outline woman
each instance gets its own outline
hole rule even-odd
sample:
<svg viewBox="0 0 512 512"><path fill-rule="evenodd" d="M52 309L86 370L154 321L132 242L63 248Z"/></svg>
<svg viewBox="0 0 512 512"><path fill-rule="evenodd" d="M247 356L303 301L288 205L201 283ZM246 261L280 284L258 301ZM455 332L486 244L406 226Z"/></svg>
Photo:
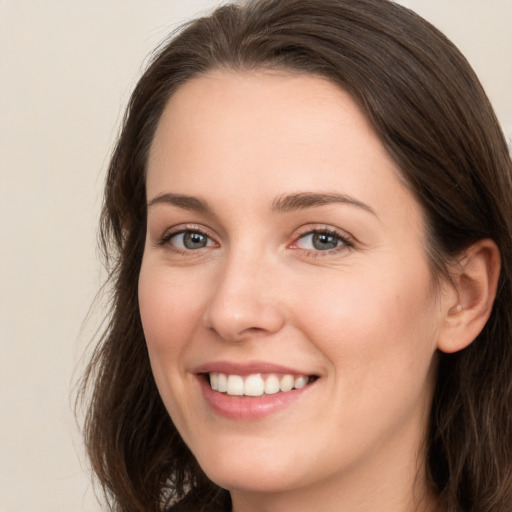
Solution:
<svg viewBox="0 0 512 512"><path fill-rule="evenodd" d="M134 91L108 173L101 231L112 279L112 311L107 328L91 362L86 381L93 389L85 431L92 465L115 511L270 511L507 511L512 509L510 387L512 382L511 269L511 164L505 142L485 94L465 59L444 36L409 10L384 0L259 0L218 8L212 15L192 22L161 48Z"/></svg>

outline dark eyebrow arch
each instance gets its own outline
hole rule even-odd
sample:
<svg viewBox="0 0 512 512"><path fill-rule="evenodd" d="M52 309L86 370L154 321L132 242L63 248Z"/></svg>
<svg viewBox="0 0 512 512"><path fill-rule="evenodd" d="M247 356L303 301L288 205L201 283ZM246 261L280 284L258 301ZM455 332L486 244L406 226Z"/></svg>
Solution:
<svg viewBox="0 0 512 512"><path fill-rule="evenodd" d="M336 203L351 205L364 210L376 216L378 216L372 207L348 195L335 193L322 193L302 192L288 195L282 196L273 201L271 211L278 213L283 213Z"/></svg>
<svg viewBox="0 0 512 512"><path fill-rule="evenodd" d="M195 197L179 194L169 193L165 193L157 196L147 203L148 209L157 204L169 204L186 210L190 210L205 213L212 213L212 210L208 204L204 201Z"/></svg>

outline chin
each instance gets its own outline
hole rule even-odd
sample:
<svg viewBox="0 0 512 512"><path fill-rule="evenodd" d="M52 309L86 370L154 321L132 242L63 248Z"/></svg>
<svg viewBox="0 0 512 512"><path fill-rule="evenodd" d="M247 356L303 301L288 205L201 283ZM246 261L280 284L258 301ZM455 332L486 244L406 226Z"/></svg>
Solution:
<svg viewBox="0 0 512 512"><path fill-rule="evenodd" d="M285 456L275 458L275 450L263 454L260 449L256 455L253 450L236 451L231 454L227 454L220 451L214 454L198 458L198 462L209 479L224 489L260 493L272 493L289 490L299 484L301 479L296 463L291 460L287 460ZM308 479L308 475L303 475L304 479Z"/></svg>
<svg viewBox="0 0 512 512"><path fill-rule="evenodd" d="M218 470L214 468L210 471L206 472L208 478L220 487L232 491L237 491L247 493L270 494L292 490L295 487L292 480L285 477L286 473L280 473L251 469L235 471L225 470Z"/></svg>

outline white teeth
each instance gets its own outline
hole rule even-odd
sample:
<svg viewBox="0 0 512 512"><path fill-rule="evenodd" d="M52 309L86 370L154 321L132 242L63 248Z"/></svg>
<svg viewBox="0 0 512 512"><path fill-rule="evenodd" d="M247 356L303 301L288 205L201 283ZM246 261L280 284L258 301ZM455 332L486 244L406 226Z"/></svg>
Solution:
<svg viewBox="0 0 512 512"><path fill-rule="evenodd" d="M230 375L227 379L227 394L235 396L244 396L244 382L242 377L237 375Z"/></svg>
<svg viewBox="0 0 512 512"><path fill-rule="evenodd" d="M264 391L264 382L260 375L251 375L246 378L244 385L244 394L248 396L259 396L263 395Z"/></svg>
<svg viewBox="0 0 512 512"><path fill-rule="evenodd" d="M285 375L280 381L280 389L282 392L286 392L291 390L292 388L293 390L294 382L294 377L291 375Z"/></svg>
<svg viewBox="0 0 512 512"><path fill-rule="evenodd" d="M218 390L218 379L219 375L217 373L213 373L213 371L210 375L210 385L213 390Z"/></svg>
<svg viewBox="0 0 512 512"><path fill-rule="evenodd" d="M265 385L264 388L265 394L274 394L280 391L279 380L277 376L275 375L269 375L265 381Z"/></svg>
<svg viewBox="0 0 512 512"><path fill-rule="evenodd" d="M244 377L237 375L227 375L223 373L210 372L210 385L212 389L233 396L246 396L257 397L266 394L274 394L280 392L287 392L293 389L300 389L305 387L309 381L309 377L305 376L294 377L293 375L287 374L280 376L273 374L268 375L264 377L260 374L254 374Z"/></svg>
<svg viewBox="0 0 512 512"><path fill-rule="evenodd" d="M308 378L303 376L296 378L294 384L295 389L300 389L304 387L305 387L308 382Z"/></svg>
<svg viewBox="0 0 512 512"><path fill-rule="evenodd" d="M225 374L219 373L218 376L218 389L216 389L220 392L227 392L227 377Z"/></svg>

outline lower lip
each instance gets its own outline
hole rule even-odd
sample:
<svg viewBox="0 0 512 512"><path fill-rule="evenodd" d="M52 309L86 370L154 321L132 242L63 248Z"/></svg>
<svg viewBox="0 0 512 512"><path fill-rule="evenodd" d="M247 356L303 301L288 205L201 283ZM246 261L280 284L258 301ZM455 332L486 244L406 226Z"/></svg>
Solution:
<svg viewBox="0 0 512 512"><path fill-rule="evenodd" d="M299 399L314 383L307 384L304 388L257 397L241 396L233 396L213 390L203 375L199 375L198 378L204 397L206 401L215 413L228 419L245 420L255 420L263 418L282 410Z"/></svg>

